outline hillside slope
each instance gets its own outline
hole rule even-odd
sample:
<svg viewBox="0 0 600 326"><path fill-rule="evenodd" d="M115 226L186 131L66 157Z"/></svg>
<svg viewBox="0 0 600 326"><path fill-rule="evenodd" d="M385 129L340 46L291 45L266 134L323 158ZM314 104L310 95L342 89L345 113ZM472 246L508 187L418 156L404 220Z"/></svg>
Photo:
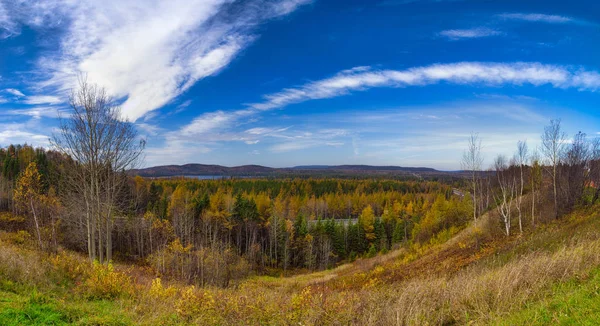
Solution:
<svg viewBox="0 0 600 326"><path fill-rule="evenodd" d="M600 315L600 215L597 207L581 210L521 235L506 237L495 232L497 219L492 213L464 229L445 232L427 245L407 247L369 259L360 259L331 270L285 278L273 277L254 277L226 289L216 288L199 289L158 280L146 270L131 266L119 266L113 271L100 267L89 267L84 258L72 253L65 252L49 257L25 246L27 241L16 234L0 234L0 324L163 324L379 324L383 325L406 324L416 325L441 324L528 324L539 325L562 323L593 324Z"/></svg>

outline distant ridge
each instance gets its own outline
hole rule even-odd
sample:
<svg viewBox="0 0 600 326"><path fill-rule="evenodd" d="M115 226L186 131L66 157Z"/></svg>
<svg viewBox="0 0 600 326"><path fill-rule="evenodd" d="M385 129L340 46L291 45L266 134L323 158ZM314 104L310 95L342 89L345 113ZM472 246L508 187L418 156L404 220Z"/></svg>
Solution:
<svg viewBox="0 0 600 326"><path fill-rule="evenodd" d="M277 169L256 165L247 165L232 167L227 167L219 165L191 164L186 164L184 165L172 165L158 166L141 169L133 170L132 169L131 174L138 175L145 177L160 177L183 176L221 175L247 175L268 174L273 172Z"/></svg>
<svg viewBox="0 0 600 326"><path fill-rule="evenodd" d="M339 173L356 174L361 173L380 174L384 173L411 174L446 174L446 172L439 171L432 168L422 167L379 166L363 165L338 165L334 166L324 165L313 165L297 166L289 168L274 168L257 165L248 165L229 167L218 165L192 164L187 164L183 165L172 165L158 166L129 171L133 175L139 175L145 177L163 177L186 176L265 176L300 173Z"/></svg>
<svg viewBox="0 0 600 326"><path fill-rule="evenodd" d="M309 165L307 166L297 166L292 169L299 170L322 170L345 171L392 171L415 172L440 172L432 168L422 167L411 167L389 166L382 166L360 165L338 165L334 166L322 165Z"/></svg>

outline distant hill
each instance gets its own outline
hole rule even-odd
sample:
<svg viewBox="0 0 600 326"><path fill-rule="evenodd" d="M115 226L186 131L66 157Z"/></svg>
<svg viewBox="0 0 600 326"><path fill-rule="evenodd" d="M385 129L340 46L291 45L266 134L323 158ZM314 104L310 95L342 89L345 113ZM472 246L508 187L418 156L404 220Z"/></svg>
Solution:
<svg viewBox="0 0 600 326"><path fill-rule="evenodd" d="M437 174L441 175L447 173L430 168L422 167L379 166L361 165L341 165L337 166L317 165L298 166L289 168L274 168L257 165L246 165L233 167L229 167L218 165L192 164L187 164L183 165L169 165L152 167L130 171L131 175L139 175L145 177L162 177L185 176L272 176L290 174L327 174L331 173L352 174L362 173L373 174L423 174L428 175Z"/></svg>
<svg viewBox="0 0 600 326"><path fill-rule="evenodd" d="M257 165L248 165L232 167L228 167L217 165L191 164L186 164L184 165L170 165L151 167L142 169L132 170L130 174L146 177L160 177L183 176L221 175L263 175L275 172L276 169Z"/></svg>
<svg viewBox="0 0 600 326"><path fill-rule="evenodd" d="M381 166L359 165L339 165L335 166L319 165L311 165L307 166L298 166L291 169L298 170L320 170L343 171L381 171L379 172L388 171L415 172L417 173L422 172L441 172L432 168L420 167L411 167L389 166Z"/></svg>

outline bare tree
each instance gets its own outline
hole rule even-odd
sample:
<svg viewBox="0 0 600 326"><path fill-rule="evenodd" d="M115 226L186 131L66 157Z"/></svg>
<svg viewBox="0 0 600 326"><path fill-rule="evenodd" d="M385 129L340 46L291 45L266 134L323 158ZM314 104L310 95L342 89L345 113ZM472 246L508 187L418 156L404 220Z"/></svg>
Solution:
<svg viewBox="0 0 600 326"><path fill-rule="evenodd" d="M473 195L473 217L475 221L478 215L477 208L477 188L478 173L481 169L483 162L483 157L481 153L481 140L477 133L472 133L468 141L468 145L467 149L463 154L463 158L461 163L462 169L470 172L471 186L472 191Z"/></svg>
<svg viewBox="0 0 600 326"><path fill-rule="evenodd" d="M506 156L500 155L495 159L494 166L499 187L499 194L495 195L497 203L497 209L502 219L505 229L505 234L510 237L511 225L511 217L513 200L516 194L516 182L507 163Z"/></svg>
<svg viewBox="0 0 600 326"><path fill-rule="evenodd" d="M97 259L101 262L110 261L112 257L112 237L113 223L119 190L124 188L123 183L127 181L122 172L135 166L138 161L145 146L145 141L138 139L136 130L132 124L122 118L120 109L108 95L104 89L87 83L86 78L80 78L78 88L71 93L70 106L72 113L69 119L61 119L59 131L52 138L52 144L59 151L72 157L74 161L71 168L70 189L79 200L66 201L83 209L84 217L79 220L85 227L88 256L92 260Z"/></svg>
<svg viewBox="0 0 600 326"><path fill-rule="evenodd" d="M600 138L596 138L592 140L591 150L590 169L590 186L596 188L596 190L592 200L592 204L597 200L600 194Z"/></svg>
<svg viewBox="0 0 600 326"><path fill-rule="evenodd" d="M522 205L524 189L525 180L524 175L524 167L526 163L528 154L528 149L526 141L519 141L517 151L515 155L515 161L519 168L520 179L519 192L516 201L517 201L516 205L518 213L518 218L520 234L523 232L522 219Z"/></svg>
<svg viewBox="0 0 600 326"><path fill-rule="evenodd" d="M558 187L557 183L558 175L558 167L560 163L560 159L566 138L566 134L561 130L560 119L556 120L551 120L549 125L544 128L544 133L542 136L542 152L546 158L547 162L549 165L550 172L552 179L553 194L554 206L554 217L558 218Z"/></svg>
<svg viewBox="0 0 600 326"><path fill-rule="evenodd" d="M564 163L564 178L566 182L564 182L564 192L567 207L572 207L582 198L584 190L589 179L590 164L593 154L593 144L587 140L585 133L579 132L573 138L571 143L564 152L564 156L562 159Z"/></svg>
<svg viewBox="0 0 600 326"><path fill-rule="evenodd" d="M537 149L530 155L531 173L531 178L530 176L531 184L531 211L532 225L535 226L535 218L537 197L536 196L536 191L540 189L542 182L542 168L540 164L540 159L538 150Z"/></svg>

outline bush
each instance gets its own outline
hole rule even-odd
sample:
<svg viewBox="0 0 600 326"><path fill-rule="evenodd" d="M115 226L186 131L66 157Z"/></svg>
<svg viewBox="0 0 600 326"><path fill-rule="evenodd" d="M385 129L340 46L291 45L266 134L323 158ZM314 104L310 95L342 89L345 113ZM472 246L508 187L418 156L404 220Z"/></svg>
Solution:
<svg viewBox="0 0 600 326"><path fill-rule="evenodd" d="M97 299L110 299L126 295L133 295L133 285L129 276L124 273L116 271L111 263L107 265L103 265L95 261L92 266L92 268L89 272L85 281L80 287L80 289L88 298Z"/></svg>
<svg viewBox="0 0 600 326"><path fill-rule="evenodd" d="M196 289L195 286L190 286L182 290L180 299L175 303L175 308L178 315L187 321L194 319L203 319L201 320L215 318L215 313L216 301L210 292L206 291L201 292Z"/></svg>
<svg viewBox="0 0 600 326"><path fill-rule="evenodd" d="M165 287L162 284L162 282L160 278L155 278L157 279L152 280L152 284L149 293L152 298L159 299L164 299L169 298L175 295L177 291L173 286Z"/></svg>
<svg viewBox="0 0 600 326"><path fill-rule="evenodd" d="M88 261L77 254L62 251L57 254L50 257L49 260L52 265L56 271L60 273L72 281L80 281L84 279L89 272L90 267Z"/></svg>

